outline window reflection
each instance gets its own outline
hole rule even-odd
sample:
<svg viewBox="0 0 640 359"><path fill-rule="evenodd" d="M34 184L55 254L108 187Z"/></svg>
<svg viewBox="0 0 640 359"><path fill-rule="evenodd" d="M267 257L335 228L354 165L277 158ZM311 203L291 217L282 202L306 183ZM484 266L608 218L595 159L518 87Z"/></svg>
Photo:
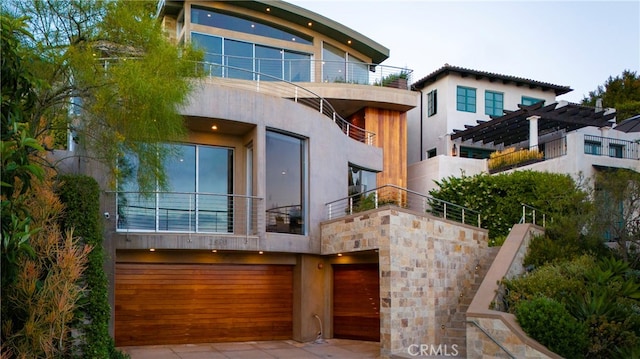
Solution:
<svg viewBox="0 0 640 359"><path fill-rule="evenodd" d="M304 196L305 189L304 182L306 170L304 150L305 146L305 140L299 138L268 130L266 138L266 159L267 163L266 184L267 231L285 233L304 234L305 213Z"/></svg>
<svg viewBox="0 0 640 359"><path fill-rule="evenodd" d="M137 185L138 167L137 159L131 155L126 156L126 170L130 175L120 184L117 201L118 209L118 230L197 232L216 232L229 233L233 232L233 198L232 193L233 153L232 149L207 146L183 145L175 144L164 147L171 154L165 162L164 166L168 189L151 193L140 193Z"/></svg>

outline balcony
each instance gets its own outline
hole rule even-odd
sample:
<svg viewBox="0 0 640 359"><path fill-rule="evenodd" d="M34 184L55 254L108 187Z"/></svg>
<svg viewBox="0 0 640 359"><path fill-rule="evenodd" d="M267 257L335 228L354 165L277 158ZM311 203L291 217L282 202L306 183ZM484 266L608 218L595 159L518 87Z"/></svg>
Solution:
<svg viewBox="0 0 640 359"><path fill-rule="evenodd" d="M535 163L567 155L567 140L565 136L561 138L541 143L537 146L522 148L511 147L504 150L492 153L488 161L488 169L491 174L526 166Z"/></svg>
<svg viewBox="0 0 640 359"><path fill-rule="evenodd" d="M608 156L613 158L630 159L639 160L638 143L636 142L626 140L590 135L584 135L584 153L586 154L600 156Z"/></svg>
<svg viewBox="0 0 640 359"><path fill-rule="evenodd" d="M264 216L258 216L258 211L263 205L263 199L249 196L212 194L211 193L173 192L153 192L149 193L133 192L117 192L116 197L116 228L117 232L132 233L190 233L231 235L242 236L256 236L263 225Z"/></svg>

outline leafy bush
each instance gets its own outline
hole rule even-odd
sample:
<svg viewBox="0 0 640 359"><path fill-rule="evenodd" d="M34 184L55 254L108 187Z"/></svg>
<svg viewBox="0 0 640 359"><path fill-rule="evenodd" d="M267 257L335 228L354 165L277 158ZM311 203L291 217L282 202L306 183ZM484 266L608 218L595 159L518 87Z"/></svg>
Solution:
<svg viewBox="0 0 640 359"><path fill-rule="evenodd" d="M569 214L582 213L587 210L587 193L579 188L572 178L568 175L531 171L517 171L512 173L502 173L497 175L481 174L471 176L449 177L437 182L438 188L429 192L430 196L480 212L483 227L489 229L489 238L494 238L507 235L514 224L519 223L522 216L522 203L535 207L547 215L547 221L556 220Z"/></svg>
<svg viewBox="0 0 640 359"><path fill-rule="evenodd" d="M533 338L554 352L568 358L584 358L584 354L587 348L587 329L585 325L579 322L573 317L569 313L562 304L552 299L544 297L538 297L528 301L522 302L517 306L516 315L518 321L525 332Z"/></svg>
<svg viewBox="0 0 640 359"><path fill-rule="evenodd" d="M584 272L595 265L593 256L583 255L572 260L543 266L524 276L510 280L503 280L505 306L508 311L513 312L521 302L531 300L541 295L545 297L553 299L559 302L564 303L569 297L575 293L586 293L586 285L584 281Z"/></svg>

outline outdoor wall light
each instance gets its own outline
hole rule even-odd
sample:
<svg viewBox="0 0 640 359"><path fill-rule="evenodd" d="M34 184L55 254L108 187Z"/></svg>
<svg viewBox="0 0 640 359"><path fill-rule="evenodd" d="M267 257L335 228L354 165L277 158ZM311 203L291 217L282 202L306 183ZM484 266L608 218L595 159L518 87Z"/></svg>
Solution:
<svg viewBox="0 0 640 359"><path fill-rule="evenodd" d="M262 251L257 252L261 255L265 252Z"/></svg>
<svg viewBox="0 0 640 359"><path fill-rule="evenodd" d="M154 248L150 248L149 250L150 252L154 252L157 250Z"/></svg>
<svg viewBox="0 0 640 359"><path fill-rule="evenodd" d="M337 256L340 257L342 256L342 253L338 253Z"/></svg>
<svg viewBox="0 0 640 359"><path fill-rule="evenodd" d="M214 249L210 252L215 253L217 253L217 251L218 250Z"/></svg>

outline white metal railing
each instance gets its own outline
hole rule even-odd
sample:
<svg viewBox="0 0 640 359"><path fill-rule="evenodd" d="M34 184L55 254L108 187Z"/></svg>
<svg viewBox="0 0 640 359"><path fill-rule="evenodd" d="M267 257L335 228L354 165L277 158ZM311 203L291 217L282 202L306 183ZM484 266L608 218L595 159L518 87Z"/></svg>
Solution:
<svg viewBox="0 0 640 359"><path fill-rule="evenodd" d="M546 227L547 216L544 212L529 205L522 203L522 215L519 224L530 223L537 225L541 225L542 227Z"/></svg>
<svg viewBox="0 0 640 359"><path fill-rule="evenodd" d="M258 212L264 199L250 196L187 192L116 192L116 229L120 232L169 232L192 233L219 233L241 235L257 235L259 229L263 226L264 216L259 216Z"/></svg>
<svg viewBox="0 0 640 359"><path fill-rule="evenodd" d="M386 185L374 189L359 193L353 194L347 197L334 201L330 202L325 205L326 212L325 217L328 220L334 219L387 205L395 206L429 214L458 222L475 226L481 227L481 218L479 212L448 202L393 185Z"/></svg>

